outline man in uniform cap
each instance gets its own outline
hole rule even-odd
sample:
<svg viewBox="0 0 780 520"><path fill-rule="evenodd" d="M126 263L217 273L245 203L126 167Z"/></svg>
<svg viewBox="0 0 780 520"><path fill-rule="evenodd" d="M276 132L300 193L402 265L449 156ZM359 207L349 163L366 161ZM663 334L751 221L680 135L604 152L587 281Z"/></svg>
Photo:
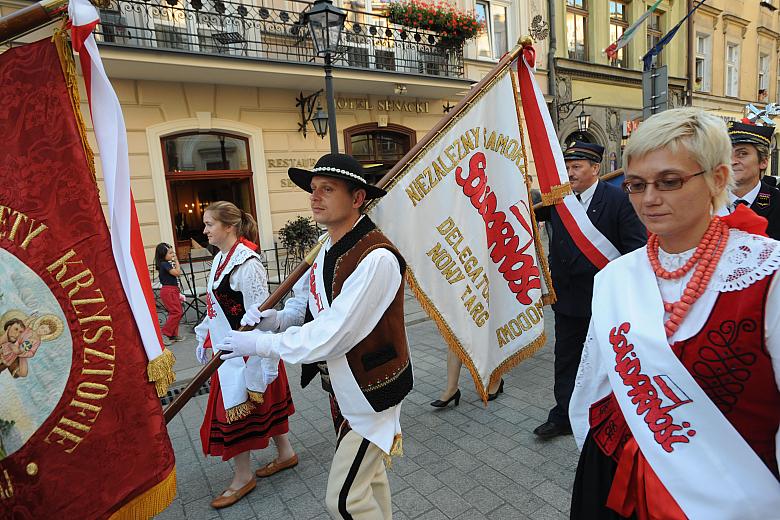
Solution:
<svg viewBox="0 0 780 520"><path fill-rule="evenodd" d="M755 211L759 215L765 217L768 221L767 233L771 238L780 239L780 190L771 183L761 177L768 165L771 140L775 128L771 126L759 126L754 124L732 121L729 125L728 130L732 143L732 167L735 187L729 195L729 205L723 213L733 211L738 204L745 204Z"/></svg>
<svg viewBox="0 0 780 520"><path fill-rule="evenodd" d="M536 211L537 219L551 221L552 234L550 238L549 255L552 280L557 299L553 307L555 314L555 370L554 393L556 405L550 410L547 421L534 430L535 434L544 439L571 433L568 409L591 315L591 302L594 278L598 270L578 248L568 232L554 207L546 207ZM619 188L598 180L604 148L597 144L575 141L564 151L564 158L572 190L595 227L623 254L644 246L646 242L646 231L629 202L628 196Z"/></svg>

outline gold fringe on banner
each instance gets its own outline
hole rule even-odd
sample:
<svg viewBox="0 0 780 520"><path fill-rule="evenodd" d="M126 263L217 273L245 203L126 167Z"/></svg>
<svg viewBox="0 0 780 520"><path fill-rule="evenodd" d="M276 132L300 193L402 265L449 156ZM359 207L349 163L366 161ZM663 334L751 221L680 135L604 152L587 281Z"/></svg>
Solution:
<svg viewBox="0 0 780 520"><path fill-rule="evenodd" d="M174 467L165 479L140 495L136 497L123 506L109 517L109 520L146 520L152 518L160 513L170 505L176 496L176 471Z"/></svg>
<svg viewBox="0 0 780 520"><path fill-rule="evenodd" d="M149 382L154 382L158 398L166 395L170 386L175 380L175 374L173 368L176 360L174 355L170 348L162 351L161 355L148 362L147 369L147 374Z"/></svg>
<svg viewBox="0 0 780 520"><path fill-rule="evenodd" d="M248 416L255 408L255 403L248 399L247 401L236 406L229 408L225 410L227 423L231 423L240 420Z"/></svg>
<svg viewBox="0 0 780 520"><path fill-rule="evenodd" d="M259 404L263 404L264 402L264 393L247 390L249 398L249 400L255 403Z"/></svg>
<svg viewBox="0 0 780 520"><path fill-rule="evenodd" d="M80 135L87 163L92 174L92 178L97 189L97 184L95 164L95 158L87 139L87 132L85 122L82 115L80 105L80 97L76 72L76 67L71 48L67 36L67 31L65 27L65 20L63 17L63 25L55 29L52 39L57 49L63 73L77 125Z"/></svg>

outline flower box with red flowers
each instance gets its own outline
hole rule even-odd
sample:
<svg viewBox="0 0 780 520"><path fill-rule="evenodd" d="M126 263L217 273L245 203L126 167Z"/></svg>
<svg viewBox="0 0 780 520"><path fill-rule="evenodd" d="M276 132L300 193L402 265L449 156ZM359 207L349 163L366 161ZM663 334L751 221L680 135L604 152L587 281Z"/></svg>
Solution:
<svg viewBox="0 0 780 520"><path fill-rule="evenodd" d="M389 3L387 14L390 22L412 28L437 32L442 42L451 45L462 45L465 41L476 37L485 27L485 22L478 19L473 12L462 11L443 1L432 3L416 0L402 0Z"/></svg>

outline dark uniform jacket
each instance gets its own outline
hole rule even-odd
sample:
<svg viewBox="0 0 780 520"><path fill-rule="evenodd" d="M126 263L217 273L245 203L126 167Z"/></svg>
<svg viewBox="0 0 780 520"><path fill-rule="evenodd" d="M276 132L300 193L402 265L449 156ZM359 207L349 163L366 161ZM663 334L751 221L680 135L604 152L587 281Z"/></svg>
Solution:
<svg viewBox="0 0 780 520"><path fill-rule="evenodd" d="M564 226L554 207L546 207L536 212L537 219L544 220L548 218L552 225L552 234L549 247L549 261L554 289L558 300L553 306L554 312L576 317L589 317L591 313L591 304L594 277L598 270L578 248ZM645 228L638 218L625 193L619 188L600 181L597 186L586 213L593 224L616 248L622 255L646 245L647 237ZM630 280L626 280L627 289L630 289Z"/></svg>
<svg viewBox="0 0 780 520"><path fill-rule="evenodd" d="M754 201L750 206L758 215L762 216L768 220L767 235L776 240L780 240L780 189L772 185L762 178L760 190Z"/></svg>

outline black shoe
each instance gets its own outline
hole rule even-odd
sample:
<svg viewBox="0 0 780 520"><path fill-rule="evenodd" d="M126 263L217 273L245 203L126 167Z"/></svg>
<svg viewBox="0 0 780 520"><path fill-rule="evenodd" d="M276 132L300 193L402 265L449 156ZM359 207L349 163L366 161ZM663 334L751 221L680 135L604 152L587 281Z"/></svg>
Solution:
<svg viewBox="0 0 780 520"><path fill-rule="evenodd" d="M504 392L504 381L502 378L498 389L495 393L491 394L489 392L487 400L488 401L496 400L499 394Z"/></svg>
<svg viewBox="0 0 780 520"><path fill-rule="evenodd" d="M550 439L559 436L572 434L572 430L570 425L563 425L547 421L533 430L534 434L543 439Z"/></svg>
<svg viewBox="0 0 780 520"><path fill-rule="evenodd" d="M431 406L439 408L443 408L447 406L450 402L454 400L454 406L458 406L461 395L459 388L450 398L445 401L441 400L437 400L430 403Z"/></svg>

